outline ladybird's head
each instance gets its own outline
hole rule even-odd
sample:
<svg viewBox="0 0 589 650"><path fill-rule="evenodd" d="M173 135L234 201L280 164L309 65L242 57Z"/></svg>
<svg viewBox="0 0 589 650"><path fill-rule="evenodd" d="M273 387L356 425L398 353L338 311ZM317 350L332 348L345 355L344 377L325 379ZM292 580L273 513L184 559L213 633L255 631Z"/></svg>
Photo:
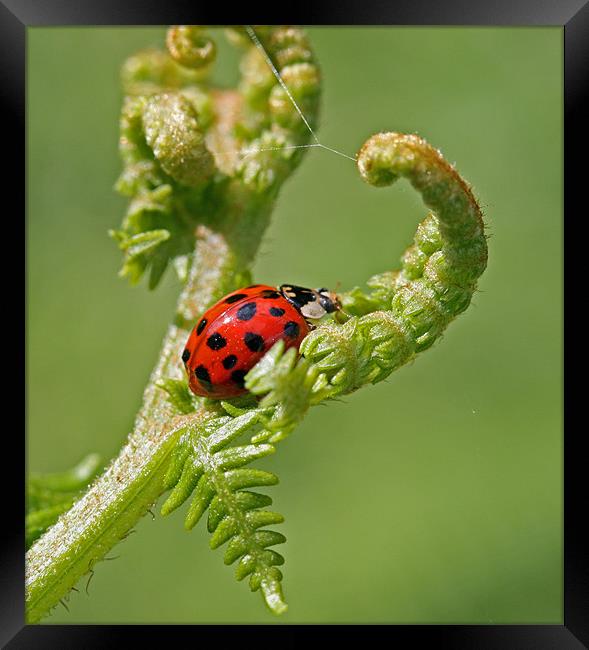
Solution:
<svg viewBox="0 0 589 650"><path fill-rule="evenodd" d="M319 297L317 298L324 309L326 313L332 313L341 309L341 304L339 298L335 292L331 292L328 288L322 288L315 290Z"/></svg>
<svg viewBox="0 0 589 650"><path fill-rule="evenodd" d="M304 318L314 320L320 319L328 313L332 313L341 309L341 305L338 296L334 293L325 288L317 289L310 289L293 285L281 285L279 288L280 293L300 311Z"/></svg>

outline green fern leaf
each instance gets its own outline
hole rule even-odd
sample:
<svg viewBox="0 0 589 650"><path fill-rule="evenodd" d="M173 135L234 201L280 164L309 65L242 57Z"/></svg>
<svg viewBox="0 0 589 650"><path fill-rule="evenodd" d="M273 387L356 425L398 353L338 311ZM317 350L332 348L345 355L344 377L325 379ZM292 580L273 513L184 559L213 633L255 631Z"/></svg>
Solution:
<svg viewBox="0 0 589 650"><path fill-rule="evenodd" d="M180 380L169 378L157 382L158 387L164 390L168 393L168 399L172 405L179 413L186 414L190 413L196 410L197 403L194 395L190 390L185 380Z"/></svg>
<svg viewBox="0 0 589 650"><path fill-rule="evenodd" d="M245 434L254 435L264 424L265 409L242 410L227 403L223 407L233 415L205 415L199 420L196 410L193 417L197 424L189 424L174 452L164 483L171 492L161 508L162 515L169 514L192 497L185 518L185 528L191 530L208 510L207 530L211 533L210 548L215 549L227 544L224 561L227 566L238 561L236 576L239 581L250 575L250 587L252 591L260 590L267 605L276 615L287 610L281 590L282 573L275 567L284 563L284 557L267 547L286 542L284 535L264 527L283 522L282 515L264 508L273 502L268 496L246 489L276 484L279 480L273 473L244 466L257 459L274 453L275 449L271 444L233 444ZM168 392L170 401L180 412L187 413L191 400L185 382L167 380L163 387Z"/></svg>

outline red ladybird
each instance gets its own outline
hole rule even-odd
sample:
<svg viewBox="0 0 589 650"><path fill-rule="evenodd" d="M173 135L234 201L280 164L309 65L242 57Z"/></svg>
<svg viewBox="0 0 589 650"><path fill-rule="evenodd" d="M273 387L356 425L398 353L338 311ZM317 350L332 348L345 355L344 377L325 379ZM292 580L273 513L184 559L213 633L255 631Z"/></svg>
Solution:
<svg viewBox="0 0 589 650"><path fill-rule="evenodd" d="M313 290L291 285L281 285L278 289L265 285L252 285L228 294L208 310L199 321L191 333L182 356L189 379L190 389L197 395L218 399L233 397L245 393L244 380L246 374L279 339L284 340L286 348L297 347L313 327L306 319L318 319L341 308L337 296L326 289Z"/></svg>

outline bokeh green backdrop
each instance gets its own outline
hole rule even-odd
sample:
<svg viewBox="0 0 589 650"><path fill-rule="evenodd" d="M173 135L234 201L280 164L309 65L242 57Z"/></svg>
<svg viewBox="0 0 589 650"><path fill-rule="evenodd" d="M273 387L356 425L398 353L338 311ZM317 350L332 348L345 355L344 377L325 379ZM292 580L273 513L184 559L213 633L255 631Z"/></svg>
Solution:
<svg viewBox="0 0 589 650"><path fill-rule="evenodd" d="M562 30L557 28L310 28L324 76L324 99L319 137L323 143L352 155L369 135L380 130L416 132L441 149L471 183L482 204L491 237L489 264L471 308L451 325L442 341L387 381L360 391L343 402L312 410L298 431L262 464L282 477L279 487L269 489L277 509L285 515L285 592L291 607L281 622L562 623L562 402L561 398L562 260ZM124 58L141 47L163 44L164 28L34 28L28 30L28 471L58 471L96 450L107 460L116 455L130 427L179 291L171 273L156 292L130 287L116 276L121 255L105 232L119 224L126 202L111 190L120 168L117 150L120 92L117 73ZM352 162L323 150L313 150L283 190L254 270L256 281L348 288L394 266L426 210L406 182L381 191L363 184ZM222 562L222 551L210 552L203 524L187 534L179 511L169 518L143 518L134 534L110 553L119 559L99 564L87 597L83 588L69 600L69 613L59 606L47 622L121 623L158 622L271 622L276 620ZM235 82L237 57L219 32L218 80Z"/></svg>

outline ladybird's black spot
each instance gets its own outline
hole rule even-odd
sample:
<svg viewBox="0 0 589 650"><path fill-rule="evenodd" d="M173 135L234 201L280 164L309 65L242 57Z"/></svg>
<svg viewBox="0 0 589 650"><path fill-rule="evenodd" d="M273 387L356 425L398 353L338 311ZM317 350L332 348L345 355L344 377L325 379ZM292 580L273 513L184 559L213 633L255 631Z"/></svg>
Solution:
<svg viewBox="0 0 589 650"><path fill-rule="evenodd" d="M272 299L280 297L280 293L274 290L263 290L260 294L261 297L265 299Z"/></svg>
<svg viewBox="0 0 589 650"><path fill-rule="evenodd" d="M207 321L204 317L199 323L197 327L197 335L200 335L207 324Z"/></svg>
<svg viewBox="0 0 589 650"><path fill-rule="evenodd" d="M228 370L234 367L237 361L237 357L235 355L231 354L224 358L222 362L224 368Z"/></svg>
<svg viewBox="0 0 589 650"><path fill-rule="evenodd" d="M256 313L256 302L249 302L240 307L237 312L237 318L242 321L247 321L251 319Z"/></svg>
<svg viewBox="0 0 589 650"><path fill-rule="evenodd" d="M205 366L200 365L195 369L194 373L200 383L206 390L210 390L212 388L212 384L209 373Z"/></svg>
<svg viewBox="0 0 589 650"><path fill-rule="evenodd" d="M253 352L258 352L263 349L264 343L263 338L259 335L251 332L247 332L244 337L244 341L247 347Z"/></svg>
<svg viewBox="0 0 589 650"><path fill-rule="evenodd" d="M272 316L279 317L283 316L285 312L285 310L284 309L275 307L270 307L269 312Z"/></svg>
<svg viewBox="0 0 589 650"><path fill-rule="evenodd" d="M294 339L298 336L299 332L299 325L293 321L288 321L284 327L284 333L289 337Z"/></svg>
<svg viewBox="0 0 589 650"><path fill-rule="evenodd" d="M239 385L241 387L245 386L244 385L244 380L246 373L247 375L246 371L242 370L237 370L233 372L231 376L233 381Z"/></svg>
<svg viewBox="0 0 589 650"><path fill-rule="evenodd" d="M182 354L182 361L185 363L189 360L190 356L190 351L187 349L185 349Z"/></svg>
<svg viewBox="0 0 589 650"><path fill-rule="evenodd" d="M237 294L232 295L225 299L224 302L228 304L231 304L240 300L246 297L247 297L246 294L241 293L237 293Z"/></svg>
<svg viewBox="0 0 589 650"><path fill-rule="evenodd" d="M208 347L216 351L221 349L226 346L227 342L225 338L219 333L215 333L208 337L207 342Z"/></svg>

